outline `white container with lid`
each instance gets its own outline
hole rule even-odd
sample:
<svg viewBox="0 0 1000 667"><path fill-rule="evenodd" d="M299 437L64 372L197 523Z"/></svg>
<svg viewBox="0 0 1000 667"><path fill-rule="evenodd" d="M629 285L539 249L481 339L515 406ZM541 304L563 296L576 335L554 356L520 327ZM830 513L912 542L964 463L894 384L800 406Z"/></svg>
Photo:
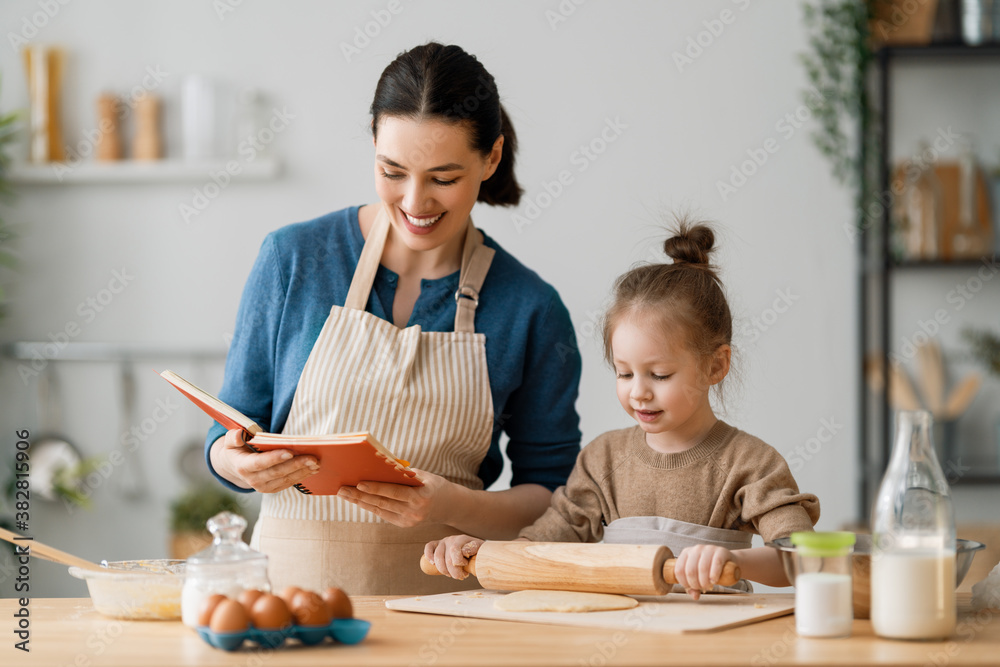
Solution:
<svg viewBox="0 0 1000 667"><path fill-rule="evenodd" d="M851 532L796 532L791 535L791 542L796 546L795 557L795 611L796 631L800 636L815 637L848 637L851 633L853 618L852 589L852 552L856 537Z"/></svg>
<svg viewBox="0 0 1000 667"><path fill-rule="evenodd" d="M187 559L186 576L181 602L183 623L192 628L197 627L198 616L202 601L208 596L219 593L235 599L243 589L257 589L270 592L271 588L267 573L267 556L252 549L242 541L242 535L247 525L245 518L230 512L222 512L211 518L206 524L213 537L212 545Z"/></svg>

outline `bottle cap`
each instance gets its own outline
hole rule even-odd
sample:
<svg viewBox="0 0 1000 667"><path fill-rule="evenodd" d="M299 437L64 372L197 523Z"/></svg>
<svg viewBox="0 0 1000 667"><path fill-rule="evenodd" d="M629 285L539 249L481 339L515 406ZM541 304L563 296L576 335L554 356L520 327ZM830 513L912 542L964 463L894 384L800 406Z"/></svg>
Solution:
<svg viewBox="0 0 1000 667"><path fill-rule="evenodd" d="M792 533L790 537L791 543L796 546L801 555L817 557L838 556L849 553L856 540L855 534L851 532L820 532L805 531Z"/></svg>

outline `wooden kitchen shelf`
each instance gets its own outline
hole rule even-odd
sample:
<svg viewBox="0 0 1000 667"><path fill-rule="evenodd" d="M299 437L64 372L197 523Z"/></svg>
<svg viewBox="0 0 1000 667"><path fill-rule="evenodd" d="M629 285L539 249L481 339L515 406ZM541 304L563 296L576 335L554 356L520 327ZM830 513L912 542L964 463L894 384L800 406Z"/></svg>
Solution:
<svg viewBox="0 0 1000 667"><path fill-rule="evenodd" d="M249 162L235 157L228 159L191 161L179 160L98 162L94 161L81 162L73 166L62 163L37 164L19 163L12 164L7 174L12 183L34 185L108 184L198 183L215 182L212 175L224 172L233 182L274 180L280 172L280 163L277 159L260 157ZM229 163L237 164L240 170L234 175L226 170Z"/></svg>

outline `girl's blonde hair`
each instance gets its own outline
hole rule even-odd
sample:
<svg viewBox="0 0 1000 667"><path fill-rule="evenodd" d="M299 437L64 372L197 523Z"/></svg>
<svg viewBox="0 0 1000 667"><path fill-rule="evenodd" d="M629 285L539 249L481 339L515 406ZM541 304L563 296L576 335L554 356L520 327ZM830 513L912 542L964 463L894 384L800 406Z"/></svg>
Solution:
<svg viewBox="0 0 1000 667"><path fill-rule="evenodd" d="M732 345L732 316L721 282L709 260L709 255L713 248L715 236L708 224L682 218L677 221L675 234L664 242L664 251L673 261L669 263L641 265L620 276L614 284L612 304L603 319L603 341L605 358L609 364L614 360L610 341L615 328L622 318L638 315L661 323L666 334L681 335L685 345L702 359L708 359L722 345Z"/></svg>

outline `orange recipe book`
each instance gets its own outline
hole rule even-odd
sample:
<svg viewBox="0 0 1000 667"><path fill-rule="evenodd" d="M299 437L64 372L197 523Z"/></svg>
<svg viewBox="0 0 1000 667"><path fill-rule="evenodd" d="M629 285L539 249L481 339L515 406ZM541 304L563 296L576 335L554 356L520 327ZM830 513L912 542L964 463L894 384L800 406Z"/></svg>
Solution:
<svg viewBox="0 0 1000 667"><path fill-rule="evenodd" d="M205 412L228 429L243 429L246 445L257 452L286 449L298 455L307 454L317 458L321 470L295 486L300 493L315 495L335 495L342 486L356 486L359 481L389 482L411 486L424 485L409 468L409 463L395 457L368 432L322 435L289 435L266 433L251 419L232 407L171 371L165 370L159 374Z"/></svg>

